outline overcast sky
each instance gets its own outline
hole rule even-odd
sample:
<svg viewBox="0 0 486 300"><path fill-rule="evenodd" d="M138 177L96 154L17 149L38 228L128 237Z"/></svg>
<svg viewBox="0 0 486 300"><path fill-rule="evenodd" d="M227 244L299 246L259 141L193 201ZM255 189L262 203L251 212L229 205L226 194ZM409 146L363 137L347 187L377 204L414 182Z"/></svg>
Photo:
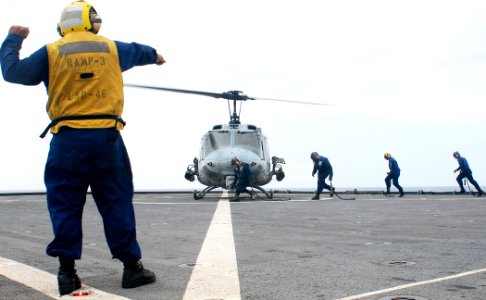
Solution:
<svg viewBox="0 0 486 300"><path fill-rule="evenodd" d="M402 170L401 183L405 188L417 187L456 186L454 170L458 165L451 153L457 150L466 157L479 184L486 186L486 119L484 115L486 92L486 1L395 1L251 0L243 1L213 0L157 1L141 0L134 2L97 0L91 1L103 19L100 35L124 42L135 41L153 46L166 57L167 65L138 67L124 73L125 82L213 92L240 90L250 96L329 103L334 105L320 107L277 102L255 101L243 103L241 122L258 125L269 139L271 155L285 158L286 178L281 182L272 181L266 188L314 188L317 180L311 176L312 164L309 156L314 150L329 158L334 168L335 187L383 187L388 166L382 155L388 151L396 158ZM127 124L123 134L132 162L136 190L182 189L201 189L201 184L187 182L183 176L187 166L198 155L200 137L214 125L229 122L226 100L129 88L125 88L125 119ZM23 190L44 190L43 171L51 135L42 140L38 136L49 122L45 109L47 96L44 86L28 87L0 81L0 123L2 127L2 146L0 150L0 191ZM31 32L21 51L22 58L46 44L59 38L55 29L61 11L70 1L48 1L3 0L0 32L6 34L12 24L29 26Z"/></svg>

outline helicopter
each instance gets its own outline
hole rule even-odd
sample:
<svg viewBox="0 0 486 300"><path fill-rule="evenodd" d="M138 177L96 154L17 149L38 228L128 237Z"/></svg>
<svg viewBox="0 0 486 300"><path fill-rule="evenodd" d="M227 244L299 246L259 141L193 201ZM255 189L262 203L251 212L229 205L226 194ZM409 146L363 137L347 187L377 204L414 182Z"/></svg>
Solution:
<svg viewBox="0 0 486 300"><path fill-rule="evenodd" d="M184 175L185 179L192 182L196 179L206 187L201 191L194 190L193 195L195 200L201 199L209 192L217 188L234 191L236 180L234 168L230 161L236 157L241 161L249 164L252 171L252 178L251 187L260 191L269 199L273 199L273 190L266 191L262 186L268 184L275 175L276 181L281 181L286 177L281 164L285 164L285 159L277 156L270 156L267 136L263 134L261 128L254 125L241 123L240 117L242 102L249 100L264 100L288 102L303 104L322 105L321 103L307 102L266 98L249 97L241 91L236 90L220 93L142 85L134 84L125 84L125 86L138 88L151 89L169 92L182 93L225 99L228 101L229 123L215 125L201 137L199 158L194 157L192 164L188 165ZM241 103L237 114L237 102Z"/></svg>

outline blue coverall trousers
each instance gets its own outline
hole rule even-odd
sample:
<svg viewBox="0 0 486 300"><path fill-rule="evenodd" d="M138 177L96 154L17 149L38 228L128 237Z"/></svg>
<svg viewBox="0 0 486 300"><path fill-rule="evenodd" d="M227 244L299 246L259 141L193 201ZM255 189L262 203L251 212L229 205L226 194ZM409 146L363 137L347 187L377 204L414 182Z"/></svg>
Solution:
<svg viewBox="0 0 486 300"><path fill-rule="evenodd" d="M386 191L388 193L390 193L390 189L392 184L397 188L400 193L403 193L403 188L400 186L399 181L400 173L396 174L390 174L390 173L385 177Z"/></svg>
<svg viewBox="0 0 486 300"><path fill-rule="evenodd" d="M105 129L74 129L66 127L62 127L59 133L53 135L46 164L44 178L47 191L47 202L54 233L54 239L47 247L46 253L51 256L69 259L80 259L82 250L82 215L88 189L90 187L95 203L103 221L105 237L113 257L123 261L135 261L141 259L141 251L136 238L136 227L135 216L132 202L133 196L133 186L131 166L125 146L120 133L115 128Z"/></svg>
<svg viewBox="0 0 486 300"><path fill-rule="evenodd" d="M464 178L467 178L471 184L475 187L477 191L481 191L481 189L479 185L473 177L472 174L472 172L459 172L461 173L457 176L456 180L460 187L461 192L465 192L465 190L463 182Z"/></svg>
<svg viewBox="0 0 486 300"><path fill-rule="evenodd" d="M318 175L317 187L317 191L316 194L318 195L322 192L324 188L328 190L331 190L331 186L326 183L325 180L329 175L329 173L323 173L319 172Z"/></svg>

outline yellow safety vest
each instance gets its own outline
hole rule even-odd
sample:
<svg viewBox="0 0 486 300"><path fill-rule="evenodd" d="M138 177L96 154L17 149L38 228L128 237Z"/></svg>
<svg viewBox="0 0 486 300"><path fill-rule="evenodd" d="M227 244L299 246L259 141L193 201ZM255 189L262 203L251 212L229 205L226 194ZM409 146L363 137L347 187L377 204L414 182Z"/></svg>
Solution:
<svg viewBox="0 0 486 300"><path fill-rule="evenodd" d="M43 134L50 128L52 133L57 133L62 126L68 126L74 128L106 128L115 127L122 130L124 123L121 118L124 103L123 92L123 80L116 45L114 41L108 39L89 32L72 32L55 42L47 45L49 61L49 77L47 111L52 122Z"/></svg>

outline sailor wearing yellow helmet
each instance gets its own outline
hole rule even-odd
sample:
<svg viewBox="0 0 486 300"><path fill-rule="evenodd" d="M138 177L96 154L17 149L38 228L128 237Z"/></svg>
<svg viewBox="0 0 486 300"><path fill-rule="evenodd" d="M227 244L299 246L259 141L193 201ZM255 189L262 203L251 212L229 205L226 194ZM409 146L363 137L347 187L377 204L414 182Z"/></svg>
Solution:
<svg viewBox="0 0 486 300"><path fill-rule="evenodd" d="M384 194L390 194L391 183L392 184L397 188L399 192L399 197L403 197L404 195L403 189L400 185L398 181L400 174L400 169L396 160L392 157L390 153L386 152L383 157L389 162L389 171L385 179L386 189L386 193Z"/></svg>
<svg viewBox="0 0 486 300"><path fill-rule="evenodd" d="M48 93L47 110L51 122L41 136L45 136L50 129L53 134L44 174L47 196L47 204L54 232L54 239L47 247L46 254L59 258L58 288L61 295L68 294L82 286L75 268L75 260L81 259L82 237L82 215L88 189L91 188L92 195L102 217L105 230L105 236L113 258L119 259L124 265L122 288L132 288L154 282L156 278L154 273L144 268L141 262L141 250L136 238L136 221L132 202L133 194L132 172L126 148L119 132L125 124L121 117L123 112L124 100L122 72L137 66L153 64L162 65L166 60L153 48L144 44L119 42L97 35L102 20L92 5L84 1L75 1L66 6L62 13L57 27L61 38L42 47L21 61L19 55L23 40L29 36L29 27L15 25L10 27L9 32L0 49L0 62L3 76L6 81L26 85L37 85L44 82Z"/></svg>

